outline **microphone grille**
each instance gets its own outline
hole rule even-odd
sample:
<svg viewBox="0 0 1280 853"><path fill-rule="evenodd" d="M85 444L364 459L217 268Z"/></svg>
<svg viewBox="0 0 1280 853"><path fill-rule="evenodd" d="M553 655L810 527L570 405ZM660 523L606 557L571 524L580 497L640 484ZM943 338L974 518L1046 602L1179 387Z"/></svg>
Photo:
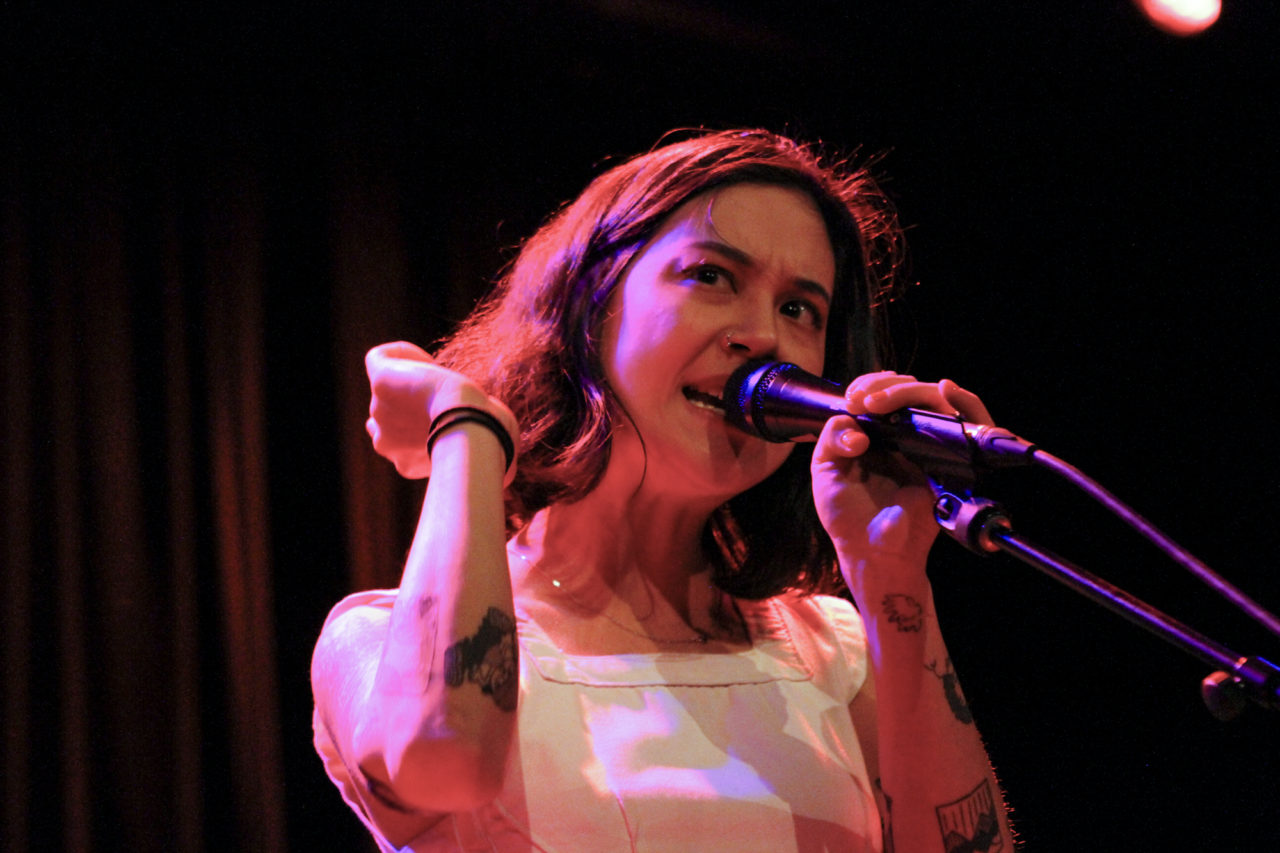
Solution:
<svg viewBox="0 0 1280 853"><path fill-rule="evenodd" d="M777 378L788 369L795 369L795 365L784 362L773 362L766 360L759 359L746 362L737 368L727 380L723 397L726 407L726 419L735 426L751 435L771 441L783 441L787 440L772 435L766 424L764 406L768 391Z"/></svg>

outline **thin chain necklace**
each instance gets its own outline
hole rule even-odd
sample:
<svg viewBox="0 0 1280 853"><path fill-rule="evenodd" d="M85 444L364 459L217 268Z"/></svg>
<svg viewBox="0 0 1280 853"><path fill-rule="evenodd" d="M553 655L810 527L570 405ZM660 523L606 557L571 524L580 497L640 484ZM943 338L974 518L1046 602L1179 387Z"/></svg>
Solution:
<svg viewBox="0 0 1280 853"><path fill-rule="evenodd" d="M687 638L667 638L654 636L637 630L614 618L604 608L595 611L613 625L625 632L658 644L677 645L707 645L713 636L700 628L691 625L690 629L695 632L696 636ZM519 549L508 548L508 552L514 554L522 560L534 571L551 583L553 587L584 612L593 612L593 608L587 606L574 596L562 582L548 574L539 564L531 560Z"/></svg>

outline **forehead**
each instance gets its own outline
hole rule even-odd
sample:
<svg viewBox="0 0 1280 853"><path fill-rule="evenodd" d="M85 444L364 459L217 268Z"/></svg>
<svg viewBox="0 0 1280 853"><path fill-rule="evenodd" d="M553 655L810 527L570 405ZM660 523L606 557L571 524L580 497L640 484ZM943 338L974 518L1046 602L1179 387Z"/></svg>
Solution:
<svg viewBox="0 0 1280 853"><path fill-rule="evenodd" d="M685 239L719 241L751 257L753 261L762 265L782 265L792 275L821 283L829 288L834 285L835 262L826 225L813 199L798 188L766 184L742 183L702 193L685 202L669 216L652 239L654 243Z"/></svg>

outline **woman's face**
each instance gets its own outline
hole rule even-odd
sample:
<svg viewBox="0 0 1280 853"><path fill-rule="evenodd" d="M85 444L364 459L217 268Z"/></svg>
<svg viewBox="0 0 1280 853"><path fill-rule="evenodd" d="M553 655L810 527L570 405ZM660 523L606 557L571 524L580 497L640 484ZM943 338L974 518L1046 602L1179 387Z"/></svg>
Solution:
<svg viewBox="0 0 1280 853"><path fill-rule="evenodd" d="M704 494L719 503L765 478L784 462L793 446L767 443L741 433L726 422L718 402L729 374L748 358L768 358L791 362L818 375L823 369L826 322L834 287L835 261L824 222L814 202L804 192L788 187L751 183L734 185L698 195L673 212L629 265L612 297L602 331L603 366L612 390L631 418L618 417L610 463L644 465L646 484L674 493Z"/></svg>

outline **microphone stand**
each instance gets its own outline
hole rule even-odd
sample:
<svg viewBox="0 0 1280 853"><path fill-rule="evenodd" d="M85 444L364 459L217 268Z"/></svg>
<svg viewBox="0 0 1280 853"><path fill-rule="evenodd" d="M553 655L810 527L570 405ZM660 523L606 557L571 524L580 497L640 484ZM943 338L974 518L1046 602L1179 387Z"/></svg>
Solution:
<svg viewBox="0 0 1280 853"><path fill-rule="evenodd" d="M973 495L972 489L982 469L1037 465L1048 469L1080 487L1234 605L1280 638L1280 618L1266 611L1078 470L1029 442L994 426L966 423L958 416L908 408L883 416L855 416L865 432L884 449L897 451L924 471L936 495L934 514L941 529L981 556L1002 550L1218 669L1202 681L1202 696L1212 714L1223 720L1236 717L1249 701L1280 711L1280 668L1259 657L1241 656L1119 588L1033 544L1013 530L1008 514L994 501ZM728 378L723 395L727 420L751 435L778 442L815 435L830 415L847 413L844 388L833 382L807 373L794 364L765 360L746 361Z"/></svg>
<svg viewBox="0 0 1280 853"><path fill-rule="evenodd" d="M941 528L971 551L985 556L1000 550L1009 554L1217 669L1201 682L1201 695L1210 712L1221 721L1236 718L1249 701L1273 710L1280 710L1280 668L1260 657L1239 654L1097 576L1049 552L1014 531L1007 513L997 502L970 494L968 489L948 488L930 476L936 497L933 514Z"/></svg>

